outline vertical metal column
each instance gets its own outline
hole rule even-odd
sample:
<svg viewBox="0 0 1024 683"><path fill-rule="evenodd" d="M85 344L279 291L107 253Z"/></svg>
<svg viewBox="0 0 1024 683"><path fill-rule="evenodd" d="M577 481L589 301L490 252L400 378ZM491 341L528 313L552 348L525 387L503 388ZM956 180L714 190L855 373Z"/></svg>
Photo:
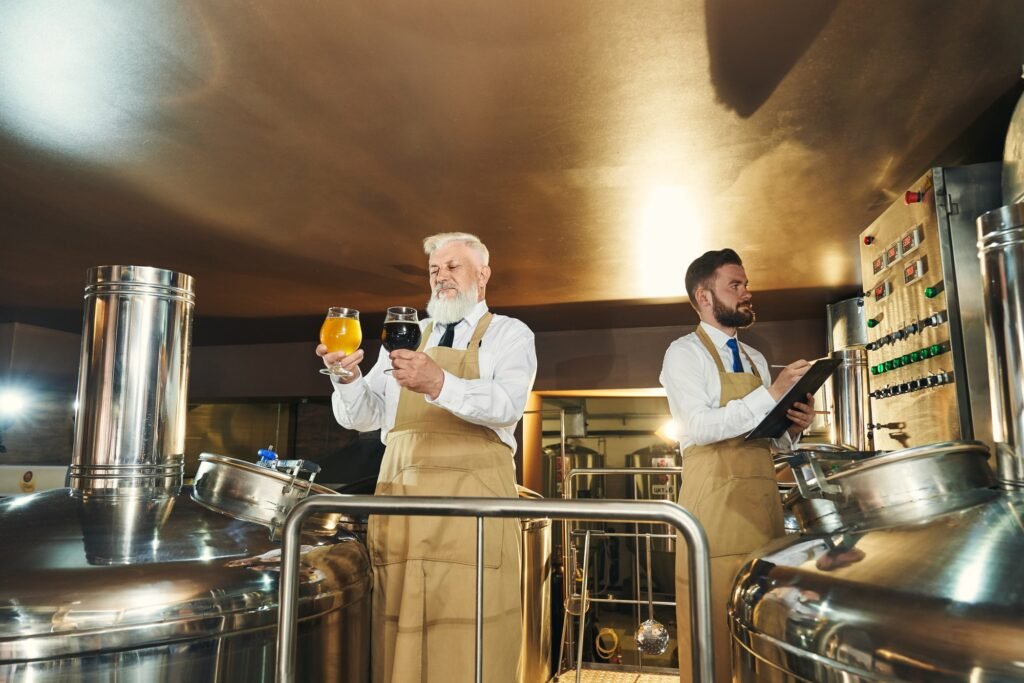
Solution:
<svg viewBox="0 0 1024 683"><path fill-rule="evenodd" d="M987 212L978 218L978 246L983 280L990 392L993 412L993 436L996 443L997 473L1005 488L1024 488L1024 357L1024 205L1015 204Z"/></svg>

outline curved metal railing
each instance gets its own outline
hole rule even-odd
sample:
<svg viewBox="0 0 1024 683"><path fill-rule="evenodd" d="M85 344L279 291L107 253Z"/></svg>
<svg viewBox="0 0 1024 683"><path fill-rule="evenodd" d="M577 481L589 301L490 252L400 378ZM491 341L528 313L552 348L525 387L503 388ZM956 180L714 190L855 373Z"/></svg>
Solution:
<svg viewBox="0 0 1024 683"><path fill-rule="evenodd" d="M596 500L523 500L495 498L400 497L386 496L316 496L300 501L290 512L283 527L276 671L276 683L294 683L296 670L295 656L297 625L298 575L301 525L308 516L318 513L334 513L417 516L456 516L477 518L477 543L475 671L477 683L482 681L483 641L482 637L483 543L483 517L511 518L547 517L565 520L596 520L630 522L661 522L676 527L687 545L690 585L693 681L711 683L714 679L710 600L710 567L708 542L702 526L688 511L673 503Z"/></svg>

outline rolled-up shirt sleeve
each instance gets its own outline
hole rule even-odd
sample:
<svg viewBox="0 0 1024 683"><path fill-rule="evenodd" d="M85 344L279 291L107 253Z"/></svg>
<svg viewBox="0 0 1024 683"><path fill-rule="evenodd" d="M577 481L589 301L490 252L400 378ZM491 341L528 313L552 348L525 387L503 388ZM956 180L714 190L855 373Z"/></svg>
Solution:
<svg viewBox="0 0 1024 683"><path fill-rule="evenodd" d="M462 379L446 371L441 393L433 400L427 397L428 402L438 406L471 423L494 428L510 427L516 424L522 416L536 375L537 365L534 334L526 325L515 320L500 337L480 350L481 377L477 379Z"/></svg>
<svg viewBox="0 0 1024 683"><path fill-rule="evenodd" d="M681 430L681 442L684 447L689 444L706 445L748 433L767 415L776 403L763 385L741 398L730 401L724 406L719 405L721 389L717 368L704 350L693 344L678 341L671 345L665 355L660 380L666 391L671 411Z"/></svg>

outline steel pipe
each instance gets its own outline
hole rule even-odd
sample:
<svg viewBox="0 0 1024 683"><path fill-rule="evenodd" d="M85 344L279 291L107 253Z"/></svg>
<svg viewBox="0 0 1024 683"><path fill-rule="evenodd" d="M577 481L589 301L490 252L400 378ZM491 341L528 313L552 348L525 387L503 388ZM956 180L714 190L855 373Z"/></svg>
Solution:
<svg viewBox="0 0 1024 683"><path fill-rule="evenodd" d="M1020 375L1024 368L1024 287L1021 282L1024 272L1024 206L1016 204L986 212L977 219L978 247L983 283L993 436L995 443L998 475L1004 488L1024 488L1024 378Z"/></svg>
<svg viewBox="0 0 1024 683"><path fill-rule="evenodd" d="M287 517L283 529L279 599L276 682L293 683L295 679L295 661L300 535L303 521L312 514L330 512L415 516L458 516L513 518L547 517L566 520L595 520L633 522L659 522L671 525L679 531L687 545L690 577L691 623L693 638L693 681L712 683L714 671L711 624L710 593L710 564L708 542L703 528L692 514L675 504L666 501L644 502L600 500L521 500L502 498L397 497L391 496L315 496L299 502Z"/></svg>

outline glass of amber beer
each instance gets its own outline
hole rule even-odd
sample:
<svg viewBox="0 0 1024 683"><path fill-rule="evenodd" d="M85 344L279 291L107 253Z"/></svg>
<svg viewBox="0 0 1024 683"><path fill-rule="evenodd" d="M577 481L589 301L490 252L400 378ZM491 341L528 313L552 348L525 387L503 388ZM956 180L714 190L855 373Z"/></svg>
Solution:
<svg viewBox="0 0 1024 683"><path fill-rule="evenodd" d="M382 345L388 352L398 349L416 350L419 346L421 339L421 331L418 320L417 309L409 307L389 307L387 311L381 336ZM389 375L393 369L389 368L383 372Z"/></svg>
<svg viewBox="0 0 1024 683"><path fill-rule="evenodd" d="M343 352L347 355L354 353L360 346L362 339L362 334L358 310L340 307L331 307L328 312L320 331L320 342L327 346L328 352ZM350 377L354 374L344 369L339 362L319 371L323 374L333 375L341 377Z"/></svg>

